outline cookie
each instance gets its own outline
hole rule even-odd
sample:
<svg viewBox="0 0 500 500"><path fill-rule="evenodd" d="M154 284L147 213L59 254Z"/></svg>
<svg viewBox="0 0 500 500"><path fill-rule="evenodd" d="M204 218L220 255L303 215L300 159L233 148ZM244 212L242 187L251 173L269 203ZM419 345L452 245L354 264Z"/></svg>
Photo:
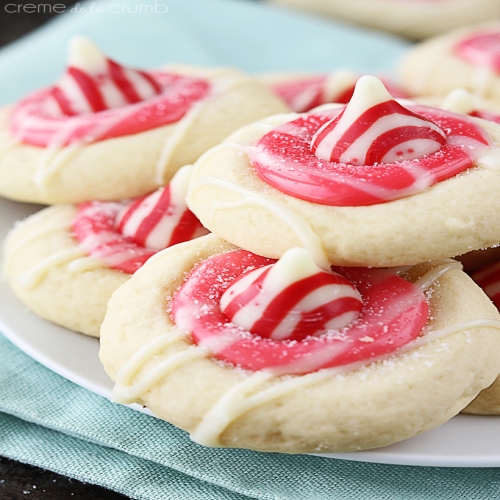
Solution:
<svg viewBox="0 0 500 500"><path fill-rule="evenodd" d="M472 24L500 18L500 9L498 3L494 0L440 0L431 2L423 0L372 0L368 1L362 0L274 0L278 3L289 6L310 10L369 27L378 29L414 39L420 39Z"/></svg>
<svg viewBox="0 0 500 500"><path fill-rule="evenodd" d="M88 39L76 38L70 43L70 56L67 70L56 85L32 93L13 106L1 109L0 117L0 195L16 200L47 204L62 203L77 203L94 200L118 200L146 194L167 183L181 166L194 161L202 153L241 126L262 117L289 109L265 85L235 70L203 69L185 71L181 69L145 71L128 68L106 58Z"/></svg>
<svg viewBox="0 0 500 500"><path fill-rule="evenodd" d="M302 115L282 115L269 118L243 128L203 155L196 163L187 199L190 208L210 231L238 246L267 257L278 258L289 248L299 246L309 249L321 266L326 264L383 267L415 264L427 260L459 255L471 250L490 246L500 242L500 228L496 222L500 204L497 192L500 181L499 124L419 105L403 106L394 101L376 77L364 76L358 82L353 98L345 108L337 105L325 106Z"/></svg>
<svg viewBox="0 0 500 500"><path fill-rule="evenodd" d="M148 407L157 416L189 432L193 440L204 445L289 453L344 452L384 446L413 436L440 425L463 409L479 392L493 382L500 369L498 336L500 324L498 312L454 260L430 262L407 269L318 268L306 250L297 247L288 251L277 262L240 249L212 234L159 252L112 295L101 331L100 358L107 372L115 382L114 400L123 403L137 402Z"/></svg>
<svg viewBox="0 0 500 500"><path fill-rule="evenodd" d="M408 51L401 61L399 68L399 75L402 86L412 95L425 95L444 96L456 88L463 88L484 99L489 99L500 103L500 80L499 73L500 69L498 56L500 49L500 22L491 22L475 26L470 26L435 37L418 44Z"/></svg>
<svg viewBox="0 0 500 500"><path fill-rule="evenodd" d="M122 284L149 258L159 250L207 233L196 218L187 208L184 199L190 170L185 168L178 171L169 184L147 196L120 202L90 202L77 205L58 205L43 209L17 225L9 234L5 244L4 274L17 297L33 311L45 319L72 330L98 337L109 297Z"/></svg>

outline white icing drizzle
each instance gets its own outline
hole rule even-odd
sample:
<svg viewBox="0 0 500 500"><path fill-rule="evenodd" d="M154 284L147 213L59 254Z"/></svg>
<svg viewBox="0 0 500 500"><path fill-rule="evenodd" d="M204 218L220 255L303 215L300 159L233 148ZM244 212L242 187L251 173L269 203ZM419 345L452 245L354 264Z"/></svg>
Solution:
<svg viewBox="0 0 500 500"><path fill-rule="evenodd" d="M489 148L485 147L482 153L478 157L476 161L477 165L481 167L493 170L500 170L500 148L494 146Z"/></svg>
<svg viewBox="0 0 500 500"><path fill-rule="evenodd" d="M107 268L110 266L103 260L95 257L89 256L84 256L86 257L79 258L69 263L68 267L68 271L74 274L80 273L97 269L103 268Z"/></svg>
<svg viewBox="0 0 500 500"><path fill-rule="evenodd" d="M266 402L266 396L268 396L267 400L273 399L274 394L269 398L269 390L260 392L253 395L248 394L257 390L263 384L274 378L274 374L270 371L259 371L254 373L236 385L222 396L216 404L206 413L201 422L196 429L190 436L193 441L206 446L216 447L220 446L219 437L228 426L240 416L259 404ZM286 382L278 386L274 386L273 388L285 386Z"/></svg>
<svg viewBox="0 0 500 500"><path fill-rule="evenodd" d="M460 262L450 259L444 263L431 269L417 280L413 283L423 290L427 290L430 286L444 274L453 269L462 270L462 265Z"/></svg>
<svg viewBox="0 0 500 500"><path fill-rule="evenodd" d="M158 365L137 382L133 384L132 379L146 363L156 356L165 348L172 345L178 341L185 339L186 334L178 329L168 334L157 337L137 351L126 364L121 367L117 375L117 379L112 394L112 400L124 404L129 404L140 398L147 392L153 388L160 380L180 366L192 360L202 358L208 356L208 351L198 346L194 345L190 346L166 359Z"/></svg>
<svg viewBox="0 0 500 500"><path fill-rule="evenodd" d="M82 143L78 143L61 148L56 146L51 146L47 148L43 154L42 154L38 163L34 177L35 184L40 188L46 188L48 183L56 174L60 172L71 158L82 149L83 145Z"/></svg>
<svg viewBox="0 0 500 500"><path fill-rule="evenodd" d="M104 125L97 122L91 131L81 140L73 144L62 146L73 133L73 128L69 125L61 131L61 133L54 137L51 143L44 151L38 163L34 181L37 186L41 188L45 188L50 180L66 166L68 161L85 146L89 145L101 137L111 128L116 124L127 119L127 114L116 115L115 120L111 120ZM134 108L130 107L128 114L134 113ZM78 127L80 122L76 121L73 127Z"/></svg>
<svg viewBox="0 0 500 500"><path fill-rule="evenodd" d="M0 157L4 155L12 149L20 144L20 141L17 140L10 135L8 131L1 131L0 134Z"/></svg>
<svg viewBox="0 0 500 500"><path fill-rule="evenodd" d="M262 405L296 390L312 385L339 374L355 370L367 364L360 362L339 367L326 369L300 376L285 377L279 383L256 393L259 387L275 377L274 373L269 369L254 373L228 391L204 416L198 427L190 436L193 441L203 445L217 447L221 447L220 437L230 424L246 413ZM418 338L392 353L369 360L370 364L420 347L453 334L472 328L489 327L500 329L500 321L492 319L476 319L457 325L450 326ZM255 394L248 395L251 391Z"/></svg>
<svg viewBox="0 0 500 500"><path fill-rule="evenodd" d="M193 191L202 187L210 186L236 193L242 196L242 200L237 202L223 203L214 203L211 207L211 217L214 211L246 206L259 206L265 208L278 217L295 233L305 249L309 251L312 256L315 263L320 267L327 270L331 267L320 239L312 229L308 222L294 210L275 201L263 194L233 184L228 181L211 177L207 177L195 181L192 186Z"/></svg>
<svg viewBox="0 0 500 500"><path fill-rule="evenodd" d="M493 170L500 170L500 149L497 142L500 135L500 125L494 122L476 117L470 117L470 119L479 125L489 136L493 143L490 147L485 146L482 148L476 146L478 151L476 155L475 162L478 166Z"/></svg>
<svg viewBox="0 0 500 500"><path fill-rule="evenodd" d="M468 114L476 109L476 104L477 96L465 89L461 88L452 91L445 97L440 107L445 110L462 114ZM496 170L500 169L500 149L495 140L492 141L495 143L488 147L480 148L476 143L474 146L477 150L474 160L477 165L486 168ZM481 118L471 117L471 119L479 125L492 139L494 135L498 135L500 130L497 124ZM458 144L465 141L465 138L456 139ZM477 107L481 108L480 103Z"/></svg>
<svg viewBox="0 0 500 500"><path fill-rule="evenodd" d="M19 239L11 244L8 245L8 252L6 252L3 266L4 270L11 266L12 260L20 249L30 245L39 238L42 238L53 232L64 231L69 231L71 227L71 223L67 222L56 224L50 227L43 227L32 232L24 237ZM30 216L29 220L31 221L35 220L38 214ZM45 212L51 209L45 209L44 212Z"/></svg>
<svg viewBox="0 0 500 500"><path fill-rule="evenodd" d="M217 89L217 82L212 82L213 88L217 90L216 95L204 99L193 104L183 118L178 122L172 134L166 138L158 159L156 164L155 183L159 186L165 185L165 176L170 162L175 150L189 129L202 112L214 99L219 97L219 93L223 90L227 91L235 87L241 83L241 77L229 78Z"/></svg>
<svg viewBox="0 0 500 500"><path fill-rule="evenodd" d="M19 278L19 284L24 288L31 289L37 286L42 280L50 269L50 268L60 266L67 263L82 257L86 255L84 250L80 248L72 248L60 252L45 259L41 262L31 269L23 273Z"/></svg>
<svg viewBox="0 0 500 500"><path fill-rule="evenodd" d="M250 130L255 134L263 133L264 134L270 132L278 125L282 124L284 119L292 119L298 116L298 114L287 114L285 115L274 115L265 119L255 122L244 128L245 131ZM221 151L228 150L235 150L248 155L248 145L238 142L232 142L228 140L209 149L201 155L197 161L201 163L208 161L215 155Z"/></svg>
<svg viewBox="0 0 500 500"><path fill-rule="evenodd" d="M167 136L156 163L155 178L155 184L158 186L162 186L169 180L164 178L169 164L176 148L182 140L182 139L206 106L205 100L203 100L193 104L191 107L181 120L175 124L171 124L171 126L175 126L171 135Z"/></svg>
<svg viewBox="0 0 500 500"><path fill-rule="evenodd" d="M45 258L34 267L26 271L20 276L19 281L20 285L27 289L32 289L38 285L51 268L68 263L68 271L72 273L79 273L99 268L108 267L107 263L103 260L93 257L88 256L83 248L71 248ZM48 227L43 227L33 231L24 237L8 245L8 252L6 252L3 264L3 275L7 274L6 269L11 266L12 260L18 252L22 248L30 245L37 240L45 237L51 233L63 231L69 233L72 227L72 222L57 222ZM59 209L55 206L43 210L29 217L30 222L36 221L36 219L46 215L48 211Z"/></svg>

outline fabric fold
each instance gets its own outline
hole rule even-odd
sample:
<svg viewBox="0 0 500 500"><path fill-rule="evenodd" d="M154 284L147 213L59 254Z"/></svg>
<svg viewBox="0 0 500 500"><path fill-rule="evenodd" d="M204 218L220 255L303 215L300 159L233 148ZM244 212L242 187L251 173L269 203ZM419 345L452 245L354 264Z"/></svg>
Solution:
<svg viewBox="0 0 500 500"><path fill-rule="evenodd" d="M267 454L245 450L205 448L190 441L186 433L158 419L113 403L70 382L37 363L0 334L0 455L46 468L77 479L104 486L137 499L153 499L162 498L202 500L256 498L270 500L313 500L390 498L394 500L412 498L444 500L452 497L493 498L500 496L500 469L453 469L400 466L356 462L302 455Z"/></svg>

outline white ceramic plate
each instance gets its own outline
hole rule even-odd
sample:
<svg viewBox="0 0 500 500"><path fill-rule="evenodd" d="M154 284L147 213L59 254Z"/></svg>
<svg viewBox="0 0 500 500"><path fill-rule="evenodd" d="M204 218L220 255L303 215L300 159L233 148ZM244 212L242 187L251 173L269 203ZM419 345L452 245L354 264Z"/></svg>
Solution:
<svg viewBox="0 0 500 500"><path fill-rule="evenodd" d="M40 363L73 382L95 393L109 398L113 384L104 371L98 359L99 342L95 339L70 331L47 322L34 315L13 296L4 280L0 285L0 330L18 347ZM359 461L407 465L470 467L500 467L500 447L494 436L500 436L500 417L491 417L460 415L438 428L422 435L387 447L369 451L336 455L330 454L321 456ZM0 241L4 238L12 224L40 207L12 202L0 198ZM133 405L135 409L140 409L139 405Z"/></svg>
<svg viewBox="0 0 500 500"><path fill-rule="evenodd" d="M62 16L48 28L2 50L0 56L2 75L0 83L0 102L10 102L28 91L52 81L61 70L60 66L68 37L76 33L89 36L119 60L142 66L155 66L164 62L182 60L193 64L238 66L250 72L282 70L328 71L334 60L336 67L348 67L361 71L387 71L405 51L407 43L391 37L340 24L336 25L314 16L306 16L262 3L184 0L174 3L167 16L116 15L109 12L98 15L88 14ZM34 315L13 296L5 282L0 282L0 331L22 350L42 364L71 381L109 399L113 382L108 378L98 360L99 341L46 322ZM500 434L500 417L458 416L439 428L423 435L388 447L371 451L329 456L352 460L408 465L483 467L500 465L500 447L493 437ZM0 242L16 220L22 219L39 207L11 202L0 198ZM258 37L240 28L242 18L246 26L260 26ZM201 30L202 44L191 36ZM103 7L113 4L103 1ZM291 38L289 33L301 33Z"/></svg>

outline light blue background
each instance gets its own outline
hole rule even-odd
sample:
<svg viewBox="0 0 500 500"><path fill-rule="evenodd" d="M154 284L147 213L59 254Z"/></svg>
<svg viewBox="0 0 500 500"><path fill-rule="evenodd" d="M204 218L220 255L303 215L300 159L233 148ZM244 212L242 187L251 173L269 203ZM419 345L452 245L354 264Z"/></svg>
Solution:
<svg viewBox="0 0 500 500"><path fill-rule="evenodd" d="M203 65L226 65L235 66L252 73L281 70L328 71L338 68L352 68L366 73L392 70L409 43L395 37L349 26L265 3L245 0L157 0L157 13L152 13L156 0L107 0L79 4L84 12L75 12L71 8L41 29L0 51L0 104L14 101L29 91L54 82L64 68L67 40L74 35L85 35L90 37L113 59L139 67L151 67L170 62L179 62Z"/></svg>

